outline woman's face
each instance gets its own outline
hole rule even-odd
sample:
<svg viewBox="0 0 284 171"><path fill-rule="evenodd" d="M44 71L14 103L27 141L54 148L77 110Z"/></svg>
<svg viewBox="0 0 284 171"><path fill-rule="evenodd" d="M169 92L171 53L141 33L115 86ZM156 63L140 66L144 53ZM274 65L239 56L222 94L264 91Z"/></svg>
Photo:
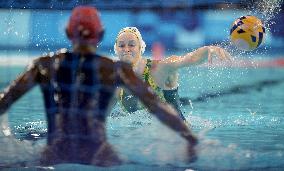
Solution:
<svg viewBox="0 0 284 171"><path fill-rule="evenodd" d="M140 46L138 38L132 33L128 32L123 32L125 33L120 34L117 40L116 44L116 48L117 54L120 60L128 63L132 64L141 56L140 53Z"/></svg>

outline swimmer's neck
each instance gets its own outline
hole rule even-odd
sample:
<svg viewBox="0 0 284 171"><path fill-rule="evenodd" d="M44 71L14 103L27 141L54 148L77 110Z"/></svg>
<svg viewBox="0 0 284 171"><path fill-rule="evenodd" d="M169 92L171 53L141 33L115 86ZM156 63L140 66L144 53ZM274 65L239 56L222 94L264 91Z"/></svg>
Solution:
<svg viewBox="0 0 284 171"><path fill-rule="evenodd" d="M132 66L133 68L134 72L139 75L142 75L144 71L146 63L147 63L146 59L141 57L142 58L139 58L136 62L135 60L135 64L134 62Z"/></svg>
<svg viewBox="0 0 284 171"><path fill-rule="evenodd" d="M97 47L92 45L86 45L78 44L74 44L73 47L73 52L83 54L81 55L90 54L95 54L97 49Z"/></svg>

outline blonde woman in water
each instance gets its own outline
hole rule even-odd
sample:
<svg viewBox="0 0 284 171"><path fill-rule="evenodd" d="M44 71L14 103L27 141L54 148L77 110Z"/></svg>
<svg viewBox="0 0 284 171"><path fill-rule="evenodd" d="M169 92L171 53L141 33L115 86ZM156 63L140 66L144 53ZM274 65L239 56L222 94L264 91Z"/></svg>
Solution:
<svg viewBox="0 0 284 171"><path fill-rule="evenodd" d="M212 57L215 56L219 57L221 60L230 59L230 56L228 52L222 48L217 46L205 46L198 49L192 52L186 54L182 56L178 56L174 55L168 57L161 60L154 60L143 58L142 56L145 50L146 45L139 31L136 27L125 27L119 31L114 46L114 50L119 59L120 60L131 64L134 71L140 78L151 86L154 91L162 100L167 102L173 106L179 113L180 118L186 121L180 109L180 101L178 93L178 69L181 68L201 64L205 62L212 62ZM143 108L138 99L135 97L128 91L122 88L119 93L119 100L124 109L130 112L134 112Z"/></svg>

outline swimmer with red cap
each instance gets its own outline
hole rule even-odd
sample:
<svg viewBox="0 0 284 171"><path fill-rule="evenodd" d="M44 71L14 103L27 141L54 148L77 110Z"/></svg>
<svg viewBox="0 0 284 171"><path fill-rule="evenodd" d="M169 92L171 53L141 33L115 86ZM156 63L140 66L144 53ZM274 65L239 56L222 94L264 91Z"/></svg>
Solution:
<svg viewBox="0 0 284 171"><path fill-rule="evenodd" d="M168 105L164 103L151 91L147 85L136 76L129 64L122 62L114 62L109 58L96 54L97 45L101 40L103 36L103 28L96 9L88 6L75 7L72 13L66 31L68 38L72 41L73 47L72 52L62 50L55 54L41 57L35 59L25 72L20 75L15 81L0 94L0 114L3 114L18 99L34 87L39 84L43 95L48 127L47 145L41 156L41 165L50 165L62 163L69 163L90 164L102 166L108 166L120 164L123 162L113 148L107 141L107 137L105 127L105 122L109 112L109 108L117 87L122 86L138 97L151 112L160 120L179 134L188 141L188 154L189 159L193 156L194 152L193 148L197 141L195 137L184 123L178 116L177 112Z"/></svg>

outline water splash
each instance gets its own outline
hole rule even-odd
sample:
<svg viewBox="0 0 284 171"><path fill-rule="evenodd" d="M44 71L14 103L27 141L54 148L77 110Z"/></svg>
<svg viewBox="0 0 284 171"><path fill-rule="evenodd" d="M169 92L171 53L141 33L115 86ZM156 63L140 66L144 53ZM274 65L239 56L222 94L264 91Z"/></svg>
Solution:
<svg viewBox="0 0 284 171"><path fill-rule="evenodd" d="M120 128L119 136L111 136L117 133L118 129L108 129L110 135L109 140L117 150L121 156L123 158L142 165L169 165L177 167L188 167L199 168L202 170L229 170L233 168L246 170L246 168L255 167L264 167L268 165L263 157L266 158L272 158L279 161L283 155L282 151L277 154L271 153L263 153L241 147L236 141L228 141L227 143L211 137L208 135L223 130L226 134L226 130L219 128L224 127L233 127L239 125L262 125L267 122L268 117L257 116L248 114L244 117L231 117L231 119L226 118L225 120L220 123L213 118L210 123L203 119L198 117L191 117L189 118L192 122L195 131L200 126L202 130L195 133L198 135L199 143L195 149L198 155L198 159L193 163L186 163L186 142L174 132L162 124L154 117L150 119L150 123L142 126L138 125L133 122L135 120L145 120L150 114L146 111L141 111L125 117L124 114L114 117L115 121L110 120L108 126L113 125L112 121L117 125L125 126L124 128ZM240 135L233 133L229 130L227 133L228 137L235 136L237 140ZM250 140L250 134L246 137ZM240 118L244 120L239 121ZM220 129L213 129L217 127Z"/></svg>
<svg viewBox="0 0 284 171"><path fill-rule="evenodd" d="M257 17L261 19L263 23L266 30L267 35L268 37L272 27L272 25L277 24L274 20L275 17L280 13L281 9L281 5L283 2L283 0L259 0L257 1L253 1L245 2L246 6L246 7L241 9L241 13L246 13L242 15L252 15ZM252 51L243 51L238 49L234 46L233 46L228 37L228 39L227 39L222 42L217 44L218 45L225 48L229 53L233 56L238 59L242 57L246 56L246 59L251 59L256 55L265 55L267 52L271 47L266 46L262 48L258 48ZM235 10L238 11L240 10Z"/></svg>
<svg viewBox="0 0 284 171"><path fill-rule="evenodd" d="M273 20L277 14L281 11L281 5L283 2L283 0L260 0L256 2L252 5L252 6L248 8L250 14L259 16L264 23L265 27L267 31L270 31L271 25L276 24Z"/></svg>
<svg viewBox="0 0 284 171"><path fill-rule="evenodd" d="M37 165L38 163L39 155L41 150L43 149L44 145L43 143L38 144L34 144L34 142L23 140L25 141L20 141L13 136L10 132L8 125L8 121L6 113L0 117L0 152L1 150L0 157L0 170L2 166L3 167L13 167L30 166Z"/></svg>

